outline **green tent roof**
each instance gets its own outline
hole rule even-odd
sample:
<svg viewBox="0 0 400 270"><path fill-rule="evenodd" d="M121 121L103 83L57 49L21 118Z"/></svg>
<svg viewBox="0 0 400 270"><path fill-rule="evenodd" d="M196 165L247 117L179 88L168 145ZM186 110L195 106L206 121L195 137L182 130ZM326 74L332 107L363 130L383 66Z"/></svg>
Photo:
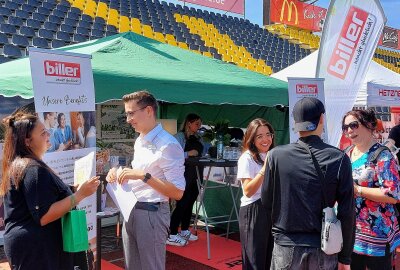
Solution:
<svg viewBox="0 0 400 270"><path fill-rule="evenodd" d="M208 104L225 104L244 105L255 104L263 106L272 106L278 104L288 104L287 83L264 75L247 70L225 62L210 58L138 35L131 32L127 32L113 36L61 48L67 51L92 55L92 64L97 103L120 98L125 94L141 89L146 89L152 93L160 100L172 103L184 104L196 102ZM28 57L0 64L0 94L7 96L21 96L25 98L33 98L29 61Z"/></svg>

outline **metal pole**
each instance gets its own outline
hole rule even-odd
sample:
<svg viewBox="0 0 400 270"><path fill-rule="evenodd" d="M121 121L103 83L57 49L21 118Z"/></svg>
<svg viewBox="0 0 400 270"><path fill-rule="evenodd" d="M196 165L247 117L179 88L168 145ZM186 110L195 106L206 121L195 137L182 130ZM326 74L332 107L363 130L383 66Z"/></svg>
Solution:
<svg viewBox="0 0 400 270"><path fill-rule="evenodd" d="M244 14L243 15L245 20L246 18L246 1L244 0Z"/></svg>

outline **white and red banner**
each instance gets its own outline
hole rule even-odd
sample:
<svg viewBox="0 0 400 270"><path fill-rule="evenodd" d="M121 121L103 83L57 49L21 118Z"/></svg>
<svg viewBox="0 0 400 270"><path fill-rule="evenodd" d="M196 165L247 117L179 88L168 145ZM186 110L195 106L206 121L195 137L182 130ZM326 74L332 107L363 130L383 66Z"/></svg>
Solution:
<svg viewBox="0 0 400 270"><path fill-rule="evenodd" d="M50 134L51 147L45 155L43 159L67 185L77 183L73 173L77 174L74 165L76 160L88 155L95 156L96 147L95 96L91 59L90 55L79 54L56 50L49 50L33 48L29 48L29 54L35 106L35 110ZM97 210L96 193L80 202L77 208L86 210L88 234L91 249L96 251L96 239L97 225L96 214ZM93 157L91 166L86 166L88 171L85 178L95 175L95 161Z"/></svg>
<svg viewBox="0 0 400 270"><path fill-rule="evenodd" d="M181 1L207 7L222 10L229 12L240 14L244 15L245 5L245 1L243 0L179 0Z"/></svg>
<svg viewBox="0 0 400 270"><path fill-rule="evenodd" d="M367 105L370 106L399 106L400 104L400 87L387 86L368 82L367 87Z"/></svg>
<svg viewBox="0 0 400 270"><path fill-rule="evenodd" d="M351 110L356 99L357 94L364 79L383 29L386 19L382 8L378 0L332 0L330 4L322 35L317 65L316 77L321 78L325 78L325 95L326 113L328 125L329 141L330 144L337 146L339 142L341 134L341 121L342 117L347 111Z"/></svg>
<svg viewBox="0 0 400 270"><path fill-rule="evenodd" d="M293 26L304 29L310 30L314 32L321 32L325 19L327 13L327 9L312 4L300 2L299 0L270 0L270 22L280 23Z"/></svg>
<svg viewBox="0 0 400 270"><path fill-rule="evenodd" d="M324 92L324 79L316 78L300 78L288 77L288 82L289 104L289 115L292 116L293 112L293 108L296 102L302 98L307 97L313 97L318 99L325 103ZM289 125L290 133L290 143L295 142L299 139L299 134L294 131L294 124L293 117L290 117ZM325 131L321 136L324 142L328 142L328 135ZM325 129L326 131L326 121L325 123Z"/></svg>

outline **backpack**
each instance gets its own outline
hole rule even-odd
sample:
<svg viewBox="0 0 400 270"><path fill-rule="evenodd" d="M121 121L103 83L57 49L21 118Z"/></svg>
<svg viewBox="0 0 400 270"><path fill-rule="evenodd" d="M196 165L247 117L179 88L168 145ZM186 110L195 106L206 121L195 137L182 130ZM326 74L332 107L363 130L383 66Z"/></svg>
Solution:
<svg viewBox="0 0 400 270"><path fill-rule="evenodd" d="M369 160L368 161L376 166L377 164L379 155L385 150L387 150L390 152L391 152L389 148L385 146L380 146L373 154L369 156ZM400 202L399 202L395 204L395 209L398 220L400 223ZM355 146L351 145L344 149L344 151L347 155L350 151L350 150Z"/></svg>

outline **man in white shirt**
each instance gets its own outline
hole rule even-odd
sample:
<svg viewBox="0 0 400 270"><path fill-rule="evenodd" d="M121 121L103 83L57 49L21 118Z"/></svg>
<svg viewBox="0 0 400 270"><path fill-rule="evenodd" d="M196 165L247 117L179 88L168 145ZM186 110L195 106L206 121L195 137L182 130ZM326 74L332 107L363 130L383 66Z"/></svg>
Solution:
<svg viewBox="0 0 400 270"><path fill-rule="evenodd" d="M128 222L124 222L122 232L126 270L160 270L165 269L166 245L170 221L169 198L179 200L182 196L185 188L184 169L184 153L182 148L175 138L163 129L161 125L156 123L157 101L148 91L140 91L123 96L127 121L140 135L135 141L134 152L134 158L132 162L132 169L126 168L117 176L115 168L110 170L107 176L109 182L117 181L122 184L129 180L135 180L133 189L138 201L131 213Z"/></svg>

